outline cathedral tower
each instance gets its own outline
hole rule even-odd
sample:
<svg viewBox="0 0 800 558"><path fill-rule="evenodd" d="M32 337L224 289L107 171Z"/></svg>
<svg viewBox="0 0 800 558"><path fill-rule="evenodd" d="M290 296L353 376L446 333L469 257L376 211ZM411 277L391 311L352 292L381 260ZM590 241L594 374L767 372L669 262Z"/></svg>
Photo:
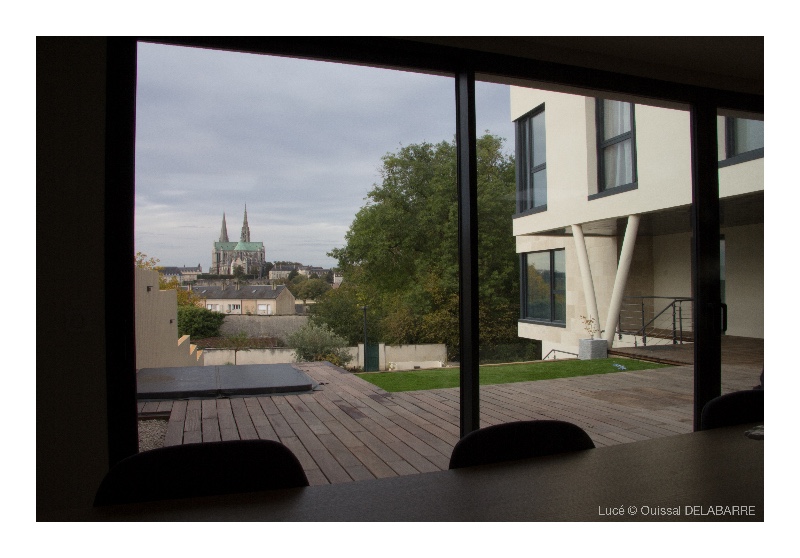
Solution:
<svg viewBox="0 0 800 558"><path fill-rule="evenodd" d="M225 213L223 213L223 217L220 237L218 242L229 242L226 223Z"/></svg>
<svg viewBox="0 0 800 558"><path fill-rule="evenodd" d="M245 205L244 215L244 219L242 228L241 232L240 241L245 242L250 242L250 232L248 223L247 218L247 210Z"/></svg>

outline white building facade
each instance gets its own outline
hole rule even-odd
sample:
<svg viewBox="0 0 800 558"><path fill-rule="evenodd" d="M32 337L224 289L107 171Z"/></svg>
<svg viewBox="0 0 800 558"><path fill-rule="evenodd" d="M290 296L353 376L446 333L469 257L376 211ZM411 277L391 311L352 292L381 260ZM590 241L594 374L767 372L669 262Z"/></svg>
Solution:
<svg viewBox="0 0 800 558"><path fill-rule="evenodd" d="M513 231L521 263L521 314L518 327L520 337L542 340L543 357L553 350L577 354L578 339L588 337L583 318L593 319L601 336L614 346L691 341L692 294L691 289L692 250L691 215L692 190L689 112L517 87L511 87L511 113L516 125L517 211L513 219ZM721 228L722 300L727 306L727 335L763 338L764 230L763 196L764 192L763 122L718 117Z"/></svg>

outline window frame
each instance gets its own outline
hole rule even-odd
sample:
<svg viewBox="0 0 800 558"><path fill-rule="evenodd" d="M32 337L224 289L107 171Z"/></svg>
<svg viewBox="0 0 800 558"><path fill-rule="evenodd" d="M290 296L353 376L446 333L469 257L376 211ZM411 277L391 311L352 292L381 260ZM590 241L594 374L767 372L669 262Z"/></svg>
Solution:
<svg viewBox="0 0 800 558"><path fill-rule="evenodd" d="M547 185L545 181L545 203L538 205L530 206L530 199L535 202L534 195L533 175L538 172L547 170L546 139L546 119L545 123L545 152L544 163L537 165L533 165L533 150L535 142L533 134L533 119L538 116L545 116L545 102L533 109L514 121L515 127L515 155L517 163L516 168L516 182L517 212L516 217L547 211ZM526 136L525 131L527 127L530 131L530 142L525 141Z"/></svg>
<svg viewBox="0 0 800 558"><path fill-rule="evenodd" d="M131 413L136 394L134 346L134 279L129 254L134 253L134 229L136 46L138 40L184 46L323 60L333 62L377 65L408 71L433 72L456 76L456 120L466 133L457 137L459 154L475 147L474 82L476 73L598 91L612 91L689 106L692 143L692 203L695 210L692 222L698 258L712 263L701 268L693 266L692 286L702 300L719 293L718 274L712 262L720 247L709 240L719 234L718 211L718 152L716 127L718 110L728 110L764 114L764 94L732 89L716 89L706 86L557 63L396 38L276 37L170 37L163 38L115 37L107 38L104 232L106 336L119 341L106 346L106 383L109 465L138 452L136 413ZM716 317L712 312L695 314L695 326L705 334L697 338L695 350L695 429L699 429L699 415L704 403L720 393L719 336ZM470 284L459 305L462 345L477 354L477 302ZM465 234L458 248L462 279L470 273L477 257L477 235ZM458 187L467 210L474 210L476 188ZM462 424L465 412L478 422L478 401L461 400ZM459 91L471 87L474 97L463 112L459 110ZM462 363L462 375L478 377L477 357ZM461 224L466 232L476 228L477 221L466 209L458 214L471 217Z"/></svg>
<svg viewBox="0 0 800 558"><path fill-rule="evenodd" d="M740 153L736 153L736 121L745 119L727 116L725 118L724 130L725 152L725 159L718 162L719 169L730 166L757 159L764 158L764 147L762 147Z"/></svg>
<svg viewBox="0 0 800 558"><path fill-rule="evenodd" d="M598 170L597 181L597 192L589 196L589 200L596 199L633 190L638 189L637 155L636 140L635 104L625 101L630 107L631 130L605 140L604 104L607 99L595 98L595 112L597 147L597 166ZM629 140L631 144L631 182L617 186L607 187L605 183L605 160L604 155L607 148L620 144Z"/></svg>
<svg viewBox="0 0 800 558"><path fill-rule="evenodd" d="M566 328L566 298L567 294L566 285L566 248L556 248L554 249L542 250L520 253L520 322L541 325ZM541 254L544 253L549 253L550 319L546 320L538 318L527 317L528 297L528 256L531 254ZM561 251L564 255L564 264L565 269L564 274L564 287L563 292L556 289L555 272L555 254ZM563 294L564 297L565 321L560 321L555 318L556 314L556 305L555 298L558 293Z"/></svg>

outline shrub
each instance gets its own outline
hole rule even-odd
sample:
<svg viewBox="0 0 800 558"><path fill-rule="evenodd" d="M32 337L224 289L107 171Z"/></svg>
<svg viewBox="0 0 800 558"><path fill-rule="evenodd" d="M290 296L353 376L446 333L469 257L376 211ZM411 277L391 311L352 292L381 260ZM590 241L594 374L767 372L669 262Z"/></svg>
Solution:
<svg viewBox="0 0 800 558"><path fill-rule="evenodd" d="M219 331L226 315L217 312L194 306L178 306L178 327L179 335L189 335L195 338L215 337L219 336Z"/></svg>
<svg viewBox="0 0 800 558"><path fill-rule="evenodd" d="M334 333L325 326L309 324L288 335L287 345L295 351L298 361L302 362L327 361L337 366L344 367L352 358L346 347L347 343L345 339Z"/></svg>

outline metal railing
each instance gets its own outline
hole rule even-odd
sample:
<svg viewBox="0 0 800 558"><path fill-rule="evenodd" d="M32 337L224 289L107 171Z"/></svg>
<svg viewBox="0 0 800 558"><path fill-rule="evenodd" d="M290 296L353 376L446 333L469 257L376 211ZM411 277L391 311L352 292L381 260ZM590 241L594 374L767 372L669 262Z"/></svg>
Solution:
<svg viewBox="0 0 800 558"><path fill-rule="evenodd" d="M665 344L681 344L693 341L692 318L692 298L679 297L644 296L640 297L625 297L621 308L617 330L618 339L622 339L624 334L634 337L634 345L638 346L641 341L641 346Z"/></svg>
<svg viewBox="0 0 800 558"><path fill-rule="evenodd" d="M553 356L553 360L556 360L556 356L555 353L561 353L573 356L574 357L578 357L578 355L577 354L555 349L551 349L547 354L542 360L546 360L550 357L551 353Z"/></svg>

